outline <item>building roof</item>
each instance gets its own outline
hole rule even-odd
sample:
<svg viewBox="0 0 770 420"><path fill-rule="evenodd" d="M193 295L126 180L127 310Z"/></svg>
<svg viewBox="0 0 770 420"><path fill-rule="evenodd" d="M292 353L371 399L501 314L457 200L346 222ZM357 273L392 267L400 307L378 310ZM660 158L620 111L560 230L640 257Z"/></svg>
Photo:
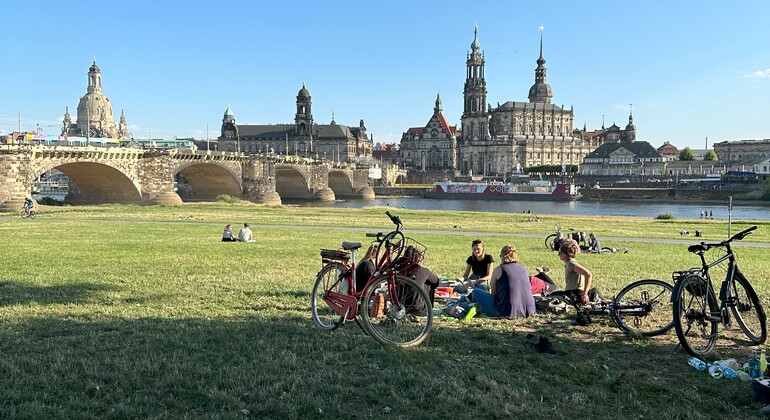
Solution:
<svg viewBox="0 0 770 420"><path fill-rule="evenodd" d="M546 111L560 112L564 111L563 107L555 104L538 102L532 103L528 102L508 101L499 106L491 111L493 112L509 112L515 109L532 109L541 111L545 110Z"/></svg>
<svg viewBox="0 0 770 420"><path fill-rule="evenodd" d="M643 141L622 141L620 142L610 142L604 143L585 157L587 159L592 159L609 158L610 155L620 148L624 148L633 154L637 158L658 158L662 157L658 151L647 142Z"/></svg>

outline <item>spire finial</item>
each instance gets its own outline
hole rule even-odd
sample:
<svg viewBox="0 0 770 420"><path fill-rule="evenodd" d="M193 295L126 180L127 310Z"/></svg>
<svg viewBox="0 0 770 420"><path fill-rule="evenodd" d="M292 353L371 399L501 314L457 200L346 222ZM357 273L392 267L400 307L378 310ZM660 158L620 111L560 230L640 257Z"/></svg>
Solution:
<svg viewBox="0 0 770 420"><path fill-rule="evenodd" d="M630 111L629 116L629 123L632 123L633 121L633 113L632 104L629 104Z"/></svg>
<svg viewBox="0 0 770 420"><path fill-rule="evenodd" d="M540 48L540 58L542 58L543 54L543 40L544 24L543 26L542 22L538 28L539 29L541 33Z"/></svg>

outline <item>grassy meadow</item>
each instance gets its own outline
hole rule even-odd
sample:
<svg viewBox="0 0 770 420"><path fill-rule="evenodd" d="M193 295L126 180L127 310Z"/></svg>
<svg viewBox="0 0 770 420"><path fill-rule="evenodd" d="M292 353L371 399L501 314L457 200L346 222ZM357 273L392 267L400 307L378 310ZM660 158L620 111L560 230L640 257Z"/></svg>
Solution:
<svg viewBox="0 0 770 420"><path fill-rule="evenodd" d="M573 326L570 316L541 316L515 321L480 318L464 321L437 318L427 343L413 349L382 348L352 323L331 333L319 330L310 318L310 292L320 264L319 248L337 248L342 240L365 242L364 232L389 231L393 226L381 209L322 209L217 203L171 207L109 206L44 208L35 220L22 220L16 215L0 215L0 235L10 242L0 265L0 418L336 418L359 417L419 418L759 418L760 404L753 401L747 386L739 381L716 380L689 367L674 333L648 339L628 337L601 316L589 327ZM635 279L654 278L670 281L671 271L696 266L699 260L685 249L697 239L679 237L679 229L705 231L705 240L724 239L728 233L724 220L657 220L636 218L541 216L541 223L529 222L520 215L471 212L392 210L403 219L406 233L429 247L424 264L440 275L461 276L473 238L484 239L488 253L496 256L503 244L515 244L526 267L551 266L556 284L563 284L563 264L543 244L543 238L558 225L596 232L604 246L631 247L629 254L581 255L577 259L594 273L595 284L608 298ZM736 246L739 263L768 308L770 292L768 247ZM747 358L749 350L739 331L720 338L712 358ZM252 224L256 243L220 243L223 224L232 223L235 231L245 222ZM523 340L530 331L548 337L558 352L555 356L539 354ZM770 243L770 223L733 222L733 234L755 223L760 228L745 241Z"/></svg>

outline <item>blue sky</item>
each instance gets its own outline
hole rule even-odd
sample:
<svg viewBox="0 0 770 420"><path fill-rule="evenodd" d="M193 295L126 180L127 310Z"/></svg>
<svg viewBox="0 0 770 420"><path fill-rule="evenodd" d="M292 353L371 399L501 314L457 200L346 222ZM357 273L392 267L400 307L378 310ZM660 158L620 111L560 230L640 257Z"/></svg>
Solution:
<svg viewBox="0 0 770 420"><path fill-rule="evenodd" d="M44 134L59 134L65 107L74 115L80 97L86 93L88 68L94 57L102 70L104 91L113 104L116 120L123 109L135 137L165 137L207 137L218 137L224 111L230 104L238 123L272 124L293 122L297 92L305 82L312 96L314 120L356 126L362 118L376 142L394 142L410 127L424 126L431 116L437 92L441 94L445 115L452 124L460 125L466 53L470 50L475 23L479 25L479 40L485 53L488 102L525 101L534 79L541 23L544 27L544 57L556 104L574 107L576 127L594 129L614 123L625 127L631 103L639 138L657 146L668 140L679 147L705 148L705 141L770 138L770 4L766 1L648 1L638 2L512 1L304 1L284 2L240 1L155 1L107 2L90 0L73 2L45 1L5 2L0 13L4 27L0 40L0 135L17 129L20 114L22 131L42 127Z"/></svg>

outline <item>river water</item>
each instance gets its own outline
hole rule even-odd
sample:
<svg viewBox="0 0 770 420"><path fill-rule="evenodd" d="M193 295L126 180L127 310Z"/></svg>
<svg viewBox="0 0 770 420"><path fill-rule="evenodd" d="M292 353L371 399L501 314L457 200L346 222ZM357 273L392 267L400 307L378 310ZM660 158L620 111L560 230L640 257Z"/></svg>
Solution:
<svg viewBox="0 0 770 420"><path fill-rule="evenodd" d="M727 203L694 203L690 204L678 203L667 203L587 201L578 200L567 202L545 201L504 201L464 200L447 200L404 197L388 197L371 200L341 200L331 203L295 203L300 206L317 207L358 208L377 206L412 209L433 210L483 211L487 212L522 213L528 212L532 215L591 215L655 217L662 213L669 213L678 219L699 219L702 211L713 214L714 219L726 219L730 217L734 220L770 220L770 207L743 205L734 205L730 215Z"/></svg>

